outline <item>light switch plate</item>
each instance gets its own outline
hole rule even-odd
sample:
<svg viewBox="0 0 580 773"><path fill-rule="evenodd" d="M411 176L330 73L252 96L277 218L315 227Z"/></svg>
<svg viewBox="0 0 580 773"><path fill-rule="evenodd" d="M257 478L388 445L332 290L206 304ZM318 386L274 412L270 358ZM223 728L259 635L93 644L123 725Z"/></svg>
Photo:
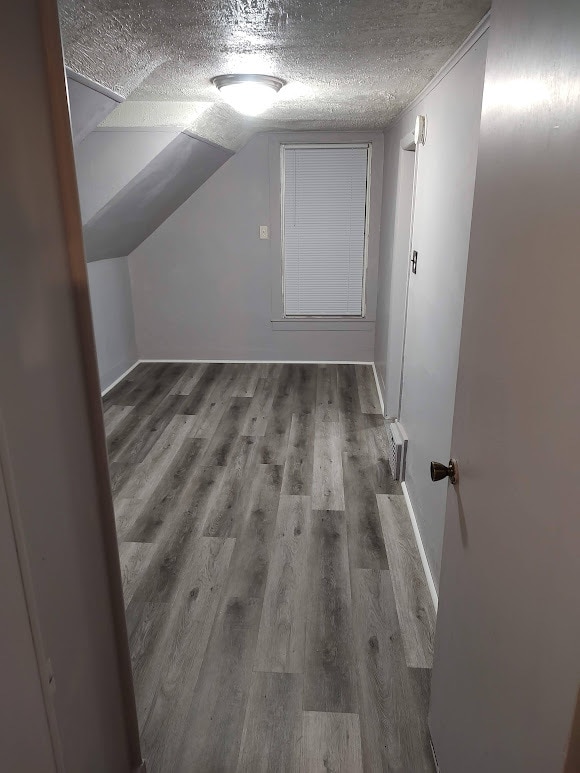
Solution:
<svg viewBox="0 0 580 773"><path fill-rule="evenodd" d="M261 239L266 241L269 237L269 230L267 225L261 225L259 229L260 240Z"/></svg>

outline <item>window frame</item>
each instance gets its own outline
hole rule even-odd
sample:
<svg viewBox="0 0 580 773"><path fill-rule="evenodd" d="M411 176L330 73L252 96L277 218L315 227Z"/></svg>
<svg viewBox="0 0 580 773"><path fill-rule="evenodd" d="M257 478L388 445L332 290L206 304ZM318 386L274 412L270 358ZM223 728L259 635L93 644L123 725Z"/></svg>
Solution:
<svg viewBox="0 0 580 773"><path fill-rule="evenodd" d="M269 139L270 209L271 308L271 322L273 330L365 330L374 329L376 310L383 175L383 132L325 132L271 133ZM362 315L323 316L307 315L285 315L284 293L283 206L283 150L287 147L316 146L346 147L368 146L367 191L365 222L365 258L363 280Z"/></svg>
<svg viewBox="0 0 580 773"><path fill-rule="evenodd" d="M369 226L371 179L372 142L358 143L280 143L280 197L282 280L283 316L285 320L299 319L316 320L332 319L337 320L366 319L366 278L368 259ZM284 195L285 189L285 150L290 149L350 149L353 148L367 148L366 173L364 243L363 266L361 296L361 314L326 315L306 314L286 314L285 282L284 207L285 203Z"/></svg>

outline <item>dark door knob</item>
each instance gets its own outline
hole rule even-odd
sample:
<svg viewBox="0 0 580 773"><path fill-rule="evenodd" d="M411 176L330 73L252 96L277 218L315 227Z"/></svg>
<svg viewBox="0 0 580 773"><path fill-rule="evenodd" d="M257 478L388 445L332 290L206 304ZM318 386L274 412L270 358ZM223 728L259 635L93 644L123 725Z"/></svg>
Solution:
<svg viewBox="0 0 580 773"><path fill-rule="evenodd" d="M441 480L447 477L449 477L451 483L454 485L458 482L458 467L456 459L451 459L448 465L432 461L430 465L431 479L434 482Z"/></svg>

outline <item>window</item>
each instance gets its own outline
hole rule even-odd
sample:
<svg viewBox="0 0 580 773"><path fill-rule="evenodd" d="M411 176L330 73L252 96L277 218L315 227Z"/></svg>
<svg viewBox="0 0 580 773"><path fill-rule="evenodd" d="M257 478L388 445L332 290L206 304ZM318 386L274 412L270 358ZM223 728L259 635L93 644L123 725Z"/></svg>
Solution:
<svg viewBox="0 0 580 773"><path fill-rule="evenodd" d="M367 200L370 147L366 145L282 146L282 212L284 313L286 317L313 316L364 316L364 287L367 243Z"/></svg>

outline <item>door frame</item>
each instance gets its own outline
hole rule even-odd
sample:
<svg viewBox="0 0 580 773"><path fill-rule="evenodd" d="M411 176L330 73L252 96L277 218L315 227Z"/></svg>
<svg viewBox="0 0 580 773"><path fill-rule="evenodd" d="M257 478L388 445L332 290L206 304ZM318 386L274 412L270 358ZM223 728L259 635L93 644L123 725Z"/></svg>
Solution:
<svg viewBox="0 0 580 773"><path fill-rule="evenodd" d="M66 236L69 267L76 309L78 333L83 362L84 388L90 424L93 456L99 496L100 523L105 553L111 612L115 637L125 728L132 771L145 771L145 765L141 752L137 713L122 586L122 581L108 463L97 359L89 294L87 267L84 250L82 222L79 202L66 77L57 4L55 0L37 0L40 28L42 38L47 91L51 114L54 152L56 158L63 225Z"/></svg>

